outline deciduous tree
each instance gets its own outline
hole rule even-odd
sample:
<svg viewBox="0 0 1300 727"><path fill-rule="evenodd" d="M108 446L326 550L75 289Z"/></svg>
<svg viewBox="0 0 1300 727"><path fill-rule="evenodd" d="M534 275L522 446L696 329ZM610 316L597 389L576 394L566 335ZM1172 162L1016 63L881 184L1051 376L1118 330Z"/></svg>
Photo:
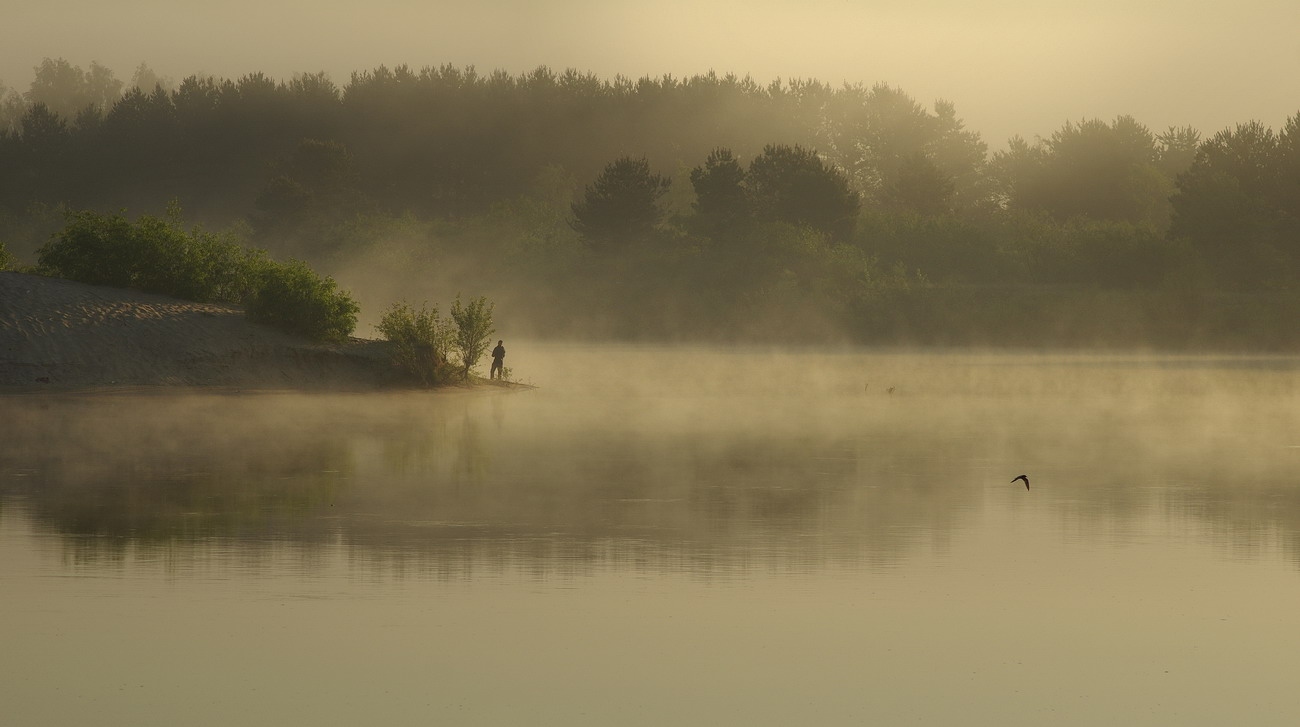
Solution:
<svg viewBox="0 0 1300 727"><path fill-rule="evenodd" d="M495 305L482 296L463 304L458 296L451 306L450 313L456 326L455 339L455 346L460 355L463 366L462 377L467 379L470 372L487 349L490 342L490 337L495 331L492 319Z"/></svg>

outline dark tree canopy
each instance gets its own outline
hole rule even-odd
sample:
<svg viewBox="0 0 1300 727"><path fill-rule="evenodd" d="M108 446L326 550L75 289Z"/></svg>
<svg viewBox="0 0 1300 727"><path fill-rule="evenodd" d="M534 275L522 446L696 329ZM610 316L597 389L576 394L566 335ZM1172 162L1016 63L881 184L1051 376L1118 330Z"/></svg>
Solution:
<svg viewBox="0 0 1300 727"><path fill-rule="evenodd" d="M21 118L21 139L24 146L31 152L38 155L59 153L67 142L71 134L65 119L51 110L43 103L35 103Z"/></svg>
<svg viewBox="0 0 1300 727"><path fill-rule="evenodd" d="M1096 119L1067 123L1048 139L1033 146L1016 139L1008 151L996 156L994 162L1003 175L1003 189L1011 206L1021 209L1047 212L1060 221L1081 217L1141 223L1163 224L1168 215L1167 199L1172 189L1172 179L1157 168L1159 153L1154 135L1131 117L1122 116L1109 124Z"/></svg>
<svg viewBox="0 0 1300 727"><path fill-rule="evenodd" d="M1170 234L1191 241L1224 278L1243 286L1267 279L1283 284L1300 268L1300 157L1295 153L1298 113L1279 135L1258 122L1248 122L1220 132L1201 145L1192 166L1178 178L1178 193L1172 198L1173 212Z"/></svg>
<svg viewBox="0 0 1300 727"><path fill-rule="evenodd" d="M748 191L753 208L760 217L813 228L835 239L846 240L852 236L861 201L857 193L851 190L843 173L825 164L815 152L802 147L776 144L766 146L762 154L751 161L746 178Z"/></svg>
<svg viewBox="0 0 1300 727"><path fill-rule="evenodd" d="M953 211L955 188L955 182L924 154L918 153L902 161L894 178L883 190L882 198L893 207L926 215L943 215Z"/></svg>
<svg viewBox="0 0 1300 727"><path fill-rule="evenodd" d="M583 199L573 205L573 228L595 249L611 249L649 241L654 235L666 214L661 200L668 190L671 181L650 171L649 162L644 158L623 157L609 164L591 185L587 186Z"/></svg>
<svg viewBox="0 0 1300 727"><path fill-rule="evenodd" d="M740 226L749 218L751 211L745 188L746 173L730 149L720 148L711 152L703 165L693 169L689 175L696 197L694 209L706 234L725 234Z"/></svg>

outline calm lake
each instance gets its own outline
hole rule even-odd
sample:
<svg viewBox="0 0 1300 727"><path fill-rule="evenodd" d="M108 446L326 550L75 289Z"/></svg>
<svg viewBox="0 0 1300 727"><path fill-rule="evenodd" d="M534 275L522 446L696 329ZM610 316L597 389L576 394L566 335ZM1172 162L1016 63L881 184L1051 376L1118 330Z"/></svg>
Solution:
<svg viewBox="0 0 1300 727"><path fill-rule="evenodd" d="M1300 725L1300 358L982 353L780 352L691 348L542 346L506 341L514 374L537 390L383 394L146 391L13 395L0 400L0 722L15 725L1157 725Z"/></svg>

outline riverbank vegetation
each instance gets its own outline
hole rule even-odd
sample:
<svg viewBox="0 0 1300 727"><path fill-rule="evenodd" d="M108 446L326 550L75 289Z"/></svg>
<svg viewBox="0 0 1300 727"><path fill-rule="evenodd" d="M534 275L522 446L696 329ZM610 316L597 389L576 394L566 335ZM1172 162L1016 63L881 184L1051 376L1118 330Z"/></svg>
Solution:
<svg viewBox="0 0 1300 727"><path fill-rule="evenodd" d="M214 234L197 227L187 230L182 226L180 209L172 205L165 219L143 214L133 223L120 214L108 215L85 211L70 216L65 227L40 248L35 273L89 284L132 289L200 303L220 303L242 306L249 320L318 342L346 343L356 326L359 305L329 277L319 275L301 261L273 262L264 251L243 246L234 232ZM441 319L436 308L415 310L405 303L393 304L376 328L389 343L388 352L394 367L425 385L445 384L455 376L465 382L485 350L487 338L494 332L492 318L493 304L482 296L463 304L458 297L451 305L451 319Z"/></svg>
<svg viewBox="0 0 1300 727"><path fill-rule="evenodd" d="M23 263L64 226L67 210L147 210L178 198L194 218L281 258L296 258L340 280L366 309L473 285L508 311L512 334L581 338L731 340L978 345L1054 345L1295 350L1300 333L1291 323L1300 293L1300 112L1277 131L1251 121L1206 134L1185 126L1155 132L1131 117L1073 120L1043 139L1012 139L996 152L943 101L925 107L899 88L792 80L763 85L730 75L625 79L543 68L518 76L448 66L379 68L356 73L341 87L320 73L279 81L254 72L237 80L192 76L174 84L140 72L124 94L102 67L85 72L62 61L46 61L29 91L0 101L0 238ZM212 274L185 285L247 291L249 283Z"/></svg>
<svg viewBox="0 0 1300 727"><path fill-rule="evenodd" d="M36 272L89 284L133 289L192 301L243 305L251 320L318 341L343 341L354 331L358 306L346 292L340 291L332 278L318 275L300 261L275 262L262 251L246 247L230 234L213 234L196 227L187 231L181 224L179 208L173 207L166 218L142 215L133 223L120 214L106 215L87 210L69 216L66 226L39 249Z"/></svg>
<svg viewBox="0 0 1300 727"><path fill-rule="evenodd" d="M481 296L463 303L458 296L450 306L450 318L441 317L437 308L424 304L417 310L404 301L391 304L376 328L391 345L391 358L397 366L426 385L446 384L454 380L466 381L489 345L489 338L495 331L493 316L494 304Z"/></svg>

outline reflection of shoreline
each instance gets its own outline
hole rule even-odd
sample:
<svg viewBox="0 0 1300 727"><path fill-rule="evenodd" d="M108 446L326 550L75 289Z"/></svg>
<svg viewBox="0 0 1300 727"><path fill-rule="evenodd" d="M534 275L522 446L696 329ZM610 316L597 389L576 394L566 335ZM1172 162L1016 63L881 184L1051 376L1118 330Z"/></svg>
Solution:
<svg viewBox="0 0 1300 727"><path fill-rule="evenodd" d="M581 579L605 573L632 573L653 576L681 576L706 582L743 580L756 575L793 575L897 567L900 561L876 559L845 551L839 544L802 539L788 543L684 543L630 535L606 540L575 539L569 534L508 535L481 529L470 534L446 532L435 537L419 536L417 545L402 534L389 532L374 539L364 532L344 533L323 531L323 538L302 541L296 537L262 539L213 537L190 540L154 541L48 532L18 505L0 525L8 556L36 562L9 564L21 570L90 577L225 580L234 577L342 578L360 582L380 583L410 580L461 583L490 579L548 582Z"/></svg>
<svg viewBox="0 0 1300 727"><path fill-rule="evenodd" d="M258 493L212 493L232 486L234 481L190 479L196 486L178 492L176 480L95 482L23 496L23 514L38 531L59 535L70 563L109 565L130 557L160 560L204 560L206 551L227 551L255 563L268 551L289 547L304 551L343 547L351 560L386 570L413 568L468 575L483 567L498 569L505 563L527 563L526 570L584 570L610 563L629 563L646 570L734 571L748 569L807 570L831 563L894 563L904 558L919 536L951 528L949 507L940 506L938 513L899 500L900 492L865 508L842 483L822 480L811 487L785 487L776 482L739 486L698 484L676 486L672 497L649 496L663 487L649 480L567 489L567 481L512 478L515 483L453 476L434 488L421 487L415 479L390 481L388 487L360 493L354 480L332 489L326 479L269 489L269 479L256 486ZM458 457L452 456L452 471L462 467Z"/></svg>
<svg viewBox="0 0 1300 727"><path fill-rule="evenodd" d="M797 574L831 570L857 570L895 567L907 558L904 550L919 545L916 531L898 533L896 555L849 546L834 534L738 538L734 534L701 540L650 529L597 538L588 533L527 532L501 527L382 522L370 527L335 523L268 537L215 535L191 538L150 539L135 536L91 535L63 531L11 502L12 512L0 526L18 530L27 547L35 547L71 575L161 575L169 577L211 578L234 573L316 576L341 569L358 580L400 580L410 577L426 580L459 581L510 574L543 580L585 577L599 572L620 571L650 574L683 574L707 580L743 578L753 574Z"/></svg>
<svg viewBox="0 0 1300 727"><path fill-rule="evenodd" d="M19 426L0 449L0 518L14 518L18 502L39 532L59 535L68 562L91 568L126 562L206 563L225 554L254 563L291 554L301 569L332 553L364 570L442 574L455 579L509 567L536 573L582 572L611 566L708 574L890 566L928 549L940 550L980 512L991 506L1056 518L1078 537L1104 537L1142 529L1154 513L1203 537L1247 550L1273 537L1295 558L1300 522L1291 479L1300 451L1283 449L1298 415L1273 375L1241 370L1214 373L1226 382L1222 390L1197 391L1177 372L1145 381L1104 375L1082 380L1055 367L936 377L953 363L915 369L897 395L824 381L816 398L794 396L787 387L765 395L750 394L752 375L722 394L682 397L565 395L560 386L531 397L449 396L435 394L307 396L295 394L74 397L19 397L5 401ZM1009 494L1005 482L1021 468L1034 472L1035 492ZM993 376L990 387L959 393L972 378ZM1046 392L1024 397L990 396L988 389ZM1144 387L1160 394L1137 400L1130 394Z"/></svg>
<svg viewBox="0 0 1300 727"><path fill-rule="evenodd" d="M891 526L892 536L869 543L846 539L842 533L772 533L759 531L740 538L735 532L703 539L660 530L632 531L598 539L589 533L527 532L496 526L370 520L370 524L320 521L312 527L262 536L249 533L159 540L132 536L88 535L62 531L31 516L22 503L8 500L0 510L0 530L6 531L7 558L29 550L46 564L38 567L69 575L222 580L232 577L336 577L376 583L405 581L467 582L485 579L564 581L613 572L661 576L676 575L704 581L745 580L754 576L809 575L828 572L894 571L914 557L943 557L962 524L948 523L950 529L936 530L920 524ZM1085 534L1076 526L1070 539L1112 547L1147 541L1172 524L1175 532L1196 532L1200 540L1234 559L1280 558L1299 566L1294 513L1264 522L1245 517L1228 532L1214 523L1225 519L1191 507L1175 518L1152 507L1117 519L1093 513L1082 516L1078 524L1097 528ZM1053 529L1045 519L1034 527L1045 533Z"/></svg>
<svg viewBox="0 0 1300 727"><path fill-rule="evenodd" d="M188 548L239 547L255 560L260 549L290 543L309 549L342 542L353 558L469 571L485 562L536 561L531 567L550 567L555 556L587 569L607 558L643 563L688 564L702 572L753 565L793 568L840 559L892 562L902 558L918 531L942 529L954 510L934 493L914 487L865 507L854 483L862 476L848 441L782 440L727 433L720 442L702 443L693 431L646 436L585 429L574 432L514 432L497 397L425 400L383 399L381 416L358 416L354 400L331 403L288 396L277 411L262 412L267 397L124 401L80 400L69 408L40 406L26 415L32 423L0 460L6 472L22 461L38 467L21 491L38 528L65 536L73 561L113 563L129 552L170 559ZM139 427L113 426L125 402L144 417ZM211 423L229 419L250 422L238 433Z"/></svg>

